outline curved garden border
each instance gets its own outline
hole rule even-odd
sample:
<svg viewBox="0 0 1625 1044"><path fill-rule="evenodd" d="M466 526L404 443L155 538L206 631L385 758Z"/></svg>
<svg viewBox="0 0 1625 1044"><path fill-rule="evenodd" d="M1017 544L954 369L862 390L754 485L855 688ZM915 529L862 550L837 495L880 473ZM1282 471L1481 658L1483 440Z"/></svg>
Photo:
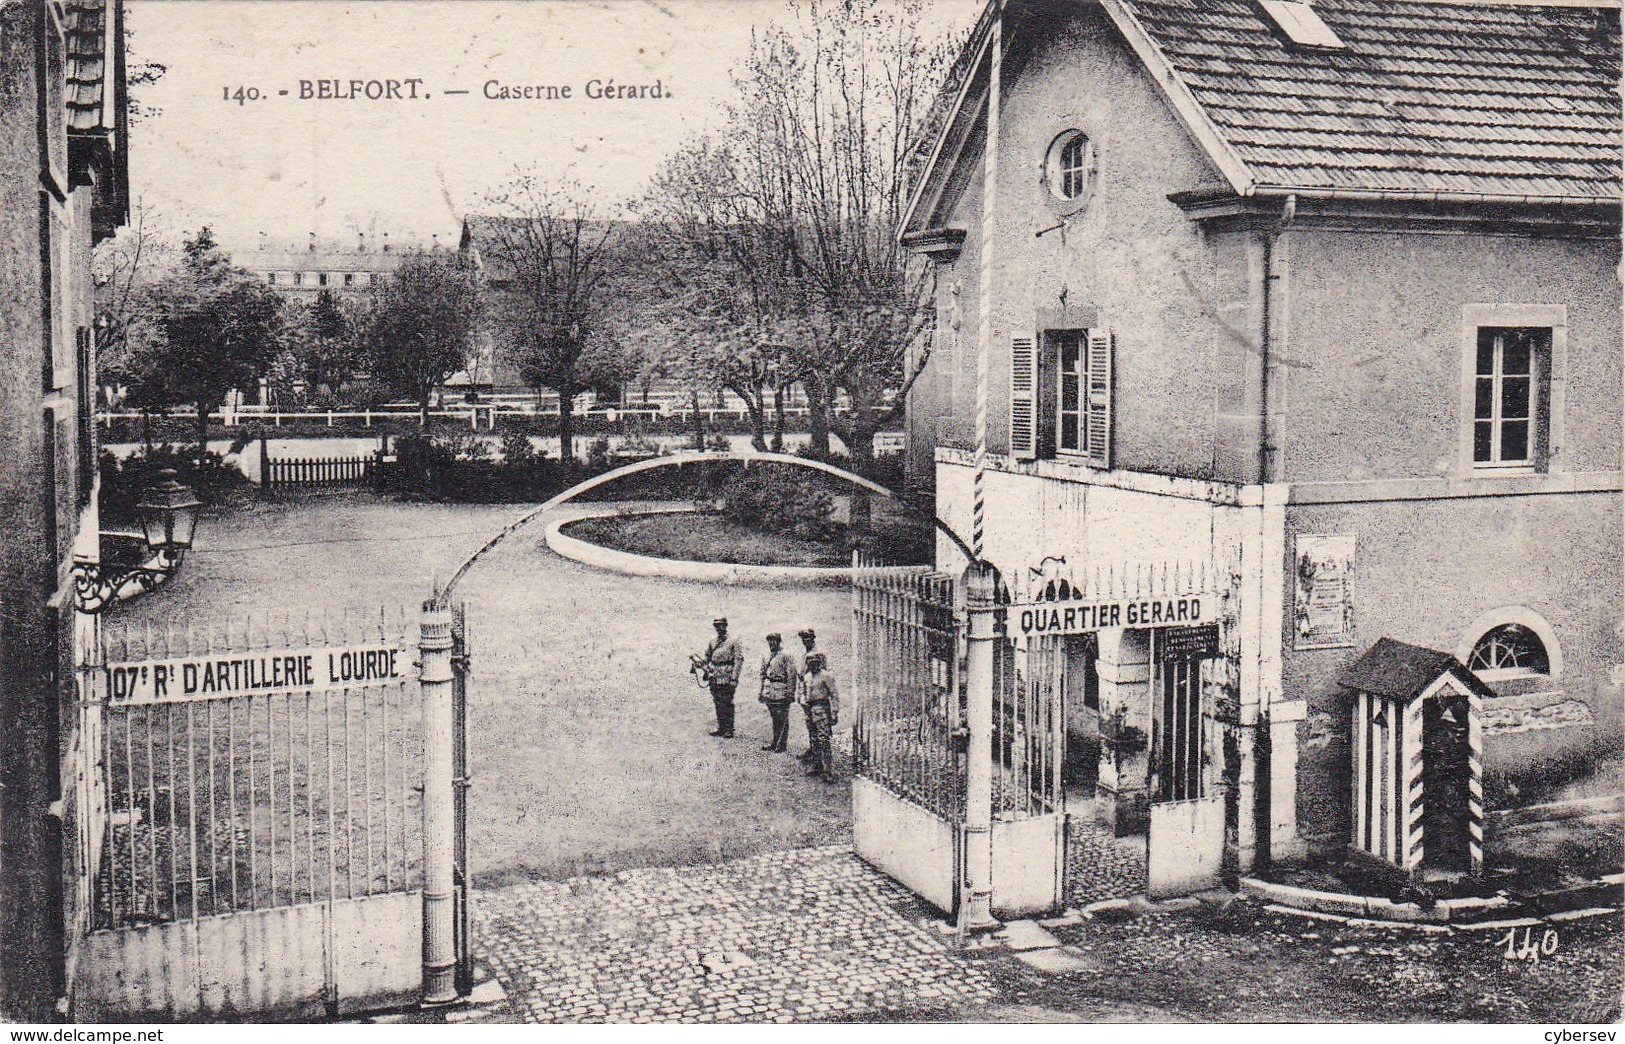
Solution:
<svg viewBox="0 0 1625 1044"><path fill-rule="evenodd" d="M1536 925L1545 921L1573 920L1620 913L1619 888L1625 881L1625 874L1610 874L1580 887L1528 897L1521 902L1503 896L1442 900L1427 909L1415 903L1396 903L1384 898L1312 890L1243 877L1240 881L1240 894L1265 904L1267 910L1356 925L1409 928L1427 931L1484 931ZM1558 908L1541 912L1542 899Z"/></svg>
<svg viewBox="0 0 1625 1044"><path fill-rule="evenodd" d="M571 561L626 575L661 577L707 583L775 585L788 584L846 584L851 577L851 567L766 566L692 561L641 555L609 548L562 533L564 525L586 518L624 515L692 512L692 505L672 504L636 505L578 505L573 511L547 523L545 529L545 541L549 549Z"/></svg>

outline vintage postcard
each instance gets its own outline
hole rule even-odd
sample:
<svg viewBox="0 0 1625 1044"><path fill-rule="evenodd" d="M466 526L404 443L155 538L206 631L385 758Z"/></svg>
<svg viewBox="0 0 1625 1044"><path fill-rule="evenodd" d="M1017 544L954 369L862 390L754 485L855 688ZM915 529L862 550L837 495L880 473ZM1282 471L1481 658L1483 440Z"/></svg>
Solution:
<svg viewBox="0 0 1625 1044"><path fill-rule="evenodd" d="M618 1024L1108 1022L1547 1025L1546 1041L1594 1040L1620 1018L1625 541L1622 523L1621 37L1619 0L11 0L0 5L5 237L0 244L0 1006L20 1023Z"/></svg>

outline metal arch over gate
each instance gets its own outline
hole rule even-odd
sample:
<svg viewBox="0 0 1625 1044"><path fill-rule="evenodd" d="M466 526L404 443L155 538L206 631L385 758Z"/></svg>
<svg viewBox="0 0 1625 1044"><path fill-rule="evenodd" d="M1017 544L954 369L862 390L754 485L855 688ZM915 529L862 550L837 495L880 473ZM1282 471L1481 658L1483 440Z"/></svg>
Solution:
<svg viewBox="0 0 1625 1044"><path fill-rule="evenodd" d="M482 557L513 533L526 526L551 510L590 490L628 476L655 469L697 463L724 461L742 461L746 463L778 463L823 472L894 500L905 507L930 519L937 531L948 537L969 561L974 561L975 556L959 535L935 516L919 511L894 491L871 480L823 461L780 453L762 452L725 451L680 453L631 463L584 481L558 494L512 521L460 564L436 597L442 600L449 599L460 581Z"/></svg>
<svg viewBox="0 0 1625 1044"><path fill-rule="evenodd" d="M398 608L373 614L249 620L217 629L104 626L80 671L83 777L93 789L79 824L80 859L89 874L91 920L79 944L72 988L74 1017L84 1020L317 1017L415 1002L422 988L426 719L415 659L414 616Z"/></svg>

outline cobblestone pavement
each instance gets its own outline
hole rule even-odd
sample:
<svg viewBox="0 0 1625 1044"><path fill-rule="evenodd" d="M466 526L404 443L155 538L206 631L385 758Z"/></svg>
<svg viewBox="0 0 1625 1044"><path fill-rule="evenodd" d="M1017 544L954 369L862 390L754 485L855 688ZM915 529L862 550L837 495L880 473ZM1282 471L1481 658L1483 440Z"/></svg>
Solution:
<svg viewBox="0 0 1625 1044"><path fill-rule="evenodd" d="M618 874L519 884L476 892L473 907L475 943L505 989L511 1015L531 1022L794 1022L848 1018L873 1010L973 1004L994 1000L994 984L985 966L956 952L953 937L909 892L859 861L846 846L777 852L714 865L627 870Z"/></svg>
<svg viewBox="0 0 1625 1044"><path fill-rule="evenodd" d="M1146 840L1143 835L1115 838L1108 826L1101 822L1090 805L1085 803L1083 808L1069 811L1067 856L1068 874L1067 902L1074 907L1081 907L1097 901L1138 896L1145 893L1147 874Z"/></svg>

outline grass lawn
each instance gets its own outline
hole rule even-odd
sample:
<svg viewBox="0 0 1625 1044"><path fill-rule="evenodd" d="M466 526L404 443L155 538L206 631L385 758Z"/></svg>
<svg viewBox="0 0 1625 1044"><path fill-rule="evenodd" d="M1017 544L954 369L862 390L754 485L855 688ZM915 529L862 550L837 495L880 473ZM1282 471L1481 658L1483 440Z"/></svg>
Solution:
<svg viewBox="0 0 1625 1044"><path fill-rule="evenodd" d="M739 588L605 573L561 559L545 549L539 522L510 538L470 573L459 590L468 607L473 671L470 702L471 860L476 884L697 861L848 839L849 789L806 778L794 758L759 751L768 738L768 715L744 685L738 701L740 739L714 740L710 699L687 674L687 654L704 648L713 615L729 616L753 660L765 651L763 633L815 627L843 685L850 679L850 605L844 588ZM421 602L435 573L442 577L524 507L393 503L368 494L343 494L283 503L249 502L204 520L195 548L175 582L114 612L114 619L202 624L269 610L364 609ZM795 724L792 750L804 746L803 725Z"/></svg>
<svg viewBox="0 0 1625 1044"><path fill-rule="evenodd" d="M836 567L850 564L850 554L844 547L782 534L767 533L737 524L721 516L701 513L665 513L645 515L611 516L579 520L563 527L569 536L630 553L663 558L756 565Z"/></svg>

